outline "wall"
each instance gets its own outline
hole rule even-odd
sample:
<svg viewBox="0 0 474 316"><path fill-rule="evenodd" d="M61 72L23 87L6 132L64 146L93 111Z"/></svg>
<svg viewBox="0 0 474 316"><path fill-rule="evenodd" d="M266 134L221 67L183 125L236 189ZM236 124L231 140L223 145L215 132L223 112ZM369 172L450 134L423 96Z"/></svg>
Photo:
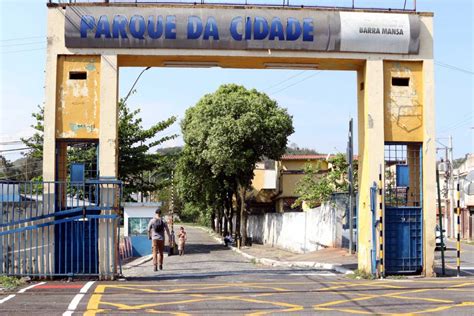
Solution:
<svg viewBox="0 0 474 316"><path fill-rule="evenodd" d="M347 205L345 200L338 200L333 204L324 204L323 206L303 212L273 213L267 213L263 215L250 215L248 221L248 235L252 237L256 242L300 253L315 251L327 247L341 247L346 244L346 238L343 237L344 223L346 220Z"/></svg>
<svg viewBox="0 0 474 316"><path fill-rule="evenodd" d="M138 257L145 256L151 254L151 242L146 234L136 234L129 231L129 218L141 218L146 219L144 225L148 225L148 218L151 218L155 216L155 211L162 203L124 203L124 236L130 238L131 247L132 249L132 257Z"/></svg>

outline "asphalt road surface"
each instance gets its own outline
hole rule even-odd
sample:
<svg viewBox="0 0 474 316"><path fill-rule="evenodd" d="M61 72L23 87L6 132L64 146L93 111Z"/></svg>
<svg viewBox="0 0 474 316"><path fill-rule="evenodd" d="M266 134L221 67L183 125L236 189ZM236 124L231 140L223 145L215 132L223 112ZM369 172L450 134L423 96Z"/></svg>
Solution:
<svg viewBox="0 0 474 316"><path fill-rule="evenodd" d="M474 276L474 245L470 245L465 243L461 243L461 263L460 276ZM446 241L445 258L445 272L447 276L457 276L457 253L456 242L451 240ZM435 271L436 271L438 275L442 275L442 269L441 250L437 248L435 256L436 261L435 263L436 267Z"/></svg>
<svg viewBox="0 0 474 316"><path fill-rule="evenodd" d="M185 257L174 256L165 258L164 271L153 272L151 262L126 271L127 280L111 282L93 281L55 282L35 283L19 291L0 294L0 315L70 315L133 314L148 315L157 314L180 315L279 315L292 314L296 315L397 314L408 314L473 315L474 305L474 278L469 276L458 278L418 278L371 280L353 280L331 271L308 269L275 268L256 265L230 250L218 244L204 232L198 229L188 228L188 241Z"/></svg>

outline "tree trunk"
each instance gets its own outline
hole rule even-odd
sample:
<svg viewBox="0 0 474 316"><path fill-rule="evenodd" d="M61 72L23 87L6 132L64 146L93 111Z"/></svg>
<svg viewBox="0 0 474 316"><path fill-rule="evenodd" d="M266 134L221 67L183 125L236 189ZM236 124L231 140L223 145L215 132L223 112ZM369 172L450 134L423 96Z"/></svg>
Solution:
<svg viewBox="0 0 474 316"><path fill-rule="evenodd" d="M235 210L235 217L236 221L235 234L237 238L241 236L240 234L241 232L241 223L240 208L241 202L240 195L238 194L236 194L237 207Z"/></svg>
<svg viewBox="0 0 474 316"><path fill-rule="evenodd" d="M245 204L245 198L246 188L239 185L240 205L240 231L242 238L242 244L245 245L247 240L247 216Z"/></svg>
<svg viewBox="0 0 474 316"><path fill-rule="evenodd" d="M213 211L211 215L211 227L213 231L216 231L215 219L216 215L215 217L215 211Z"/></svg>
<svg viewBox="0 0 474 316"><path fill-rule="evenodd" d="M222 214L223 212L222 208L219 208L217 212L218 217L217 230L218 234L221 235L222 233L222 216L223 218Z"/></svg>

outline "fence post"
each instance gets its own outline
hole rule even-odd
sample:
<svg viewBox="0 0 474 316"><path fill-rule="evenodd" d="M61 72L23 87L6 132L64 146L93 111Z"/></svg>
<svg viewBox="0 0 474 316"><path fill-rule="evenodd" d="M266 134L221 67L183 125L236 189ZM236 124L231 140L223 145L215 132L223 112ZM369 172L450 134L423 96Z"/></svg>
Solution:
<svg viewBox="0 0 474 316"><path fill-rule="evenodd" d="M384 258L383 241L384 243L383 236L383 201L384 203L383 196L382 171L382 166L380 165L379 179L378 183L379 189L378 193L379 197L378 196L379 204L379 257L380 262L379 269L380 267L379 272L381 278L385 277L384 276Z"/></svg>

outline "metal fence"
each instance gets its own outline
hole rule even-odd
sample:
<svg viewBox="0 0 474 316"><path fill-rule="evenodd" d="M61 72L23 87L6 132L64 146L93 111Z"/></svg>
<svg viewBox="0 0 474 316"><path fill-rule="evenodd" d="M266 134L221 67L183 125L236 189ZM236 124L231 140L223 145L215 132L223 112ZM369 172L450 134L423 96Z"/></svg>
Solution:
<svg viewBox="0 0 474 316"><path fill-rule="evenodd" d="M108 278L117 275L119 227L119 214L121 199L121 182L114 180L94 180L79 183L63 182L0 182L0 274L38 277L61 276L96 275Z"/></svg>

